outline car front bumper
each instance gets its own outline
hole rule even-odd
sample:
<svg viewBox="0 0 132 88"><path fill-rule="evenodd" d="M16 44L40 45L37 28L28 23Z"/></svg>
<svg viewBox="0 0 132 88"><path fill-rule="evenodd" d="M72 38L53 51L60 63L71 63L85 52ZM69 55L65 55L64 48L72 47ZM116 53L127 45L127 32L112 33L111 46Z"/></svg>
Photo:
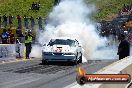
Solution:
<svg viewBox="0 0 132 88"><path fill-rule="evenodd" d="M74 54L69 54L61 53L57 53L47 52L49 53L46 52L42 52L42 60L47 61L71 61L72 62L76 60L76 55Z"/></svg>

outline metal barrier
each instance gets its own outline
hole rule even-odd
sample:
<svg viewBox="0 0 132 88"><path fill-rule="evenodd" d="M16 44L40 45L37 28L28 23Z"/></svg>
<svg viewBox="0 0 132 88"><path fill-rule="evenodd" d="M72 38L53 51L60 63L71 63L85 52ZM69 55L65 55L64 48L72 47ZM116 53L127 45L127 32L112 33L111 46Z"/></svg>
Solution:
<svg viewBox="0 0 132 88"><path fill-rule="evenodd" d="M12 59L16 59L16 53L15 48L15 44L10 45L12 44L0 44L0 60L7 60Z"/></svg>
<svg viewBox="0 0 132 88"><path fill-rule="evenodd" d="M23 58L24 56L24 44L0 44L0 60L5 60L3 61L15 59L18 58Z"/></svg>

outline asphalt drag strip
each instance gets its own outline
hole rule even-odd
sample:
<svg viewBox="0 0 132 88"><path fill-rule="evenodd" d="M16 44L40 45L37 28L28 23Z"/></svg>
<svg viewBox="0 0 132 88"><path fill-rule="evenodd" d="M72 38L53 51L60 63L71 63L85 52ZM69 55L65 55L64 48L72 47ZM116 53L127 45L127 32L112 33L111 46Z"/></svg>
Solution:
<svg viewBox="0 0 132 88"><path fill-rule="evenodd" d="M54 88L54 85L57 88L61 88L66 86L76 81L75 79L76 75L76 70L78 66L83 66L83 67L88 69L88 73L92 73L113 62L114 61L96 60L97 61L89 60L88 62L77 65L62 64L53 64L43 65L41 64L41 60L31 60L33 61L19 62L15 63L1 64L0 67L0 88Z"/></svg>

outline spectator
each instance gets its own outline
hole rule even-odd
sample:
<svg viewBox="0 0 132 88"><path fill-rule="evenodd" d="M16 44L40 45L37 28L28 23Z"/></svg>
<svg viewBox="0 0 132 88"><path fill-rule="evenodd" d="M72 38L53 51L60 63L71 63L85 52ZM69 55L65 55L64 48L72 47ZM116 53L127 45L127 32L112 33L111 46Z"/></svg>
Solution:
<svg viewBox="0 0 132 88"><path fill-rule="evenodd" d="M31 9L34 10L35 6L35 3L33 1Z"/></svg>
<svg viewBox="0 0 132 88"><path fill-rule="evenodd" d="M128 33L128 41L130 41L131 43L132 39L132 33Z"/></svg>
<svg viewBox="0 0 132 88"><path fill-rule="evenodd" d="M22 28L22 24L21 17L20 15L17 15L18 25L18 29L21 29Z"/></svg>
<svg viewBox="0 0 132 88"><path fill-rule="evenodd" d="M28 18L25 14L24 16L24 27L25 25L26 29L29 29L28 25L29 23L28 22Z"/></svg>
<svg viewBox="0 0 132 88"><path fill-rule="evenodd" d="M42 18L40 16L38 19L39 30L40 30L44 29L42 27Z"/></svg>
<svg viewBox="0 0 132 88"><path fill-rule="evenodd" d="M125 5L124 3L124 6L121 12L121 13L124 12L128 12L132 10L132 8L131 4Z"/></svg>
<svg viewBox="0 0 132 88"><path fill-rule="evenodd" d="M120 37L121 41L118 48L118 53L117 53L119 56L119 60L120 60L130 55L130 46L129 42L125 39L125 35L123 34L122 33Z"/></svg>
<svg viewBox="0 0 132 88"><path fill-rule="evenodd" d="M45 25L48 24L49 20L49 18L47 17L44 22Z"/></svg>
<svg viewBox="0 0 132 88"><path fill-rule="evenodd" d="M31 15L30 21L31 19L31 27L33 31L35 23L35 22L33 17Z"/></svg>
<svg viewBox="0 0 132 88"><path fill-rule="evenodd" d="M40 0L36 5L36 10L39 10L40 8Z"/></svg>
<svg viewBox="0 0 132 88"><path fill-rule="evenodd" d="M2 17L0 13L0 29L1 27L2 21Z"/></svg>
<svg viewBox="0 0 132 88"><path fill-rule="evenodd" d="M3 29L2 36L1 34L2 44L7 44L8 42L8 34L6 30L7 29Z"/></svg>
<svg viewBox="0 0 132 88"><path fill-rule="evenodd" d="M34 10L39 10L40 8L40 2L36 3L33 2L32 5L31 9Z"/></svg>
<svg viewBox="0 0 132 88"><path fill-rule="evenodd" d="M22 31L23 30L17 30L16 34L17 32L17 39L18 39L20 43L24 43L25 40L24 35Z"/></svg>
<svg viewBox="0 0 132 88"><path fill-rule="evenodd" d="M23 30L17 30L16 33L17 33L17 37L24 37L24 35L22 31Z"/></svg>
<svg viewBox="0 0 132 88"><path fill-rule="evenodd" d="M131 9L131 4L127 5L127 10L130 11Z"/></svg>
<svg viewBox="0 0 132 88"><path fill-rule="evenodd" d="M11 29L13 22L13 17L10 13L9 18L9 25Z"/></svg>
<svg viewBox="0 0 132 88"><path fill-rule="evenodd" d="M131 21L132 21L132 14L130 14L128 20Z"/></svg>
<svg viewBox="0 0 132 88"><path fill-rule="evenodd" d="M4 28L8 27L7 26L7 16L5 15L3 16Z"/></svg>
<svg viewBox="0 0 132 88"><path fill-rule="evenodd" d="M57 5L60 1L61 0L54 0L54 5Z"/></svg>
<svg viewBox="0 0 132 88"><path fill-rule="evenodd" d="M15 43L15 39L14 32L13 34L11 29L8 29L8 43L10 44L14 44Z"/></svg>

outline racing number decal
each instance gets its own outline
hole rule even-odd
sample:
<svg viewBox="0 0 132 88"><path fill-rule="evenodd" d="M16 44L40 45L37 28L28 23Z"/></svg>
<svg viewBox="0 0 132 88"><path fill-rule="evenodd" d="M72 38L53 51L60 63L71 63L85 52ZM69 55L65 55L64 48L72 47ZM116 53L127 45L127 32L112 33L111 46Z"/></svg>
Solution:
<svg viewBox="0 0 132 88"><path fill-rule="evenodd" d="M56 52L62 52L62 48L58 48L57 47Z"/></svg>

